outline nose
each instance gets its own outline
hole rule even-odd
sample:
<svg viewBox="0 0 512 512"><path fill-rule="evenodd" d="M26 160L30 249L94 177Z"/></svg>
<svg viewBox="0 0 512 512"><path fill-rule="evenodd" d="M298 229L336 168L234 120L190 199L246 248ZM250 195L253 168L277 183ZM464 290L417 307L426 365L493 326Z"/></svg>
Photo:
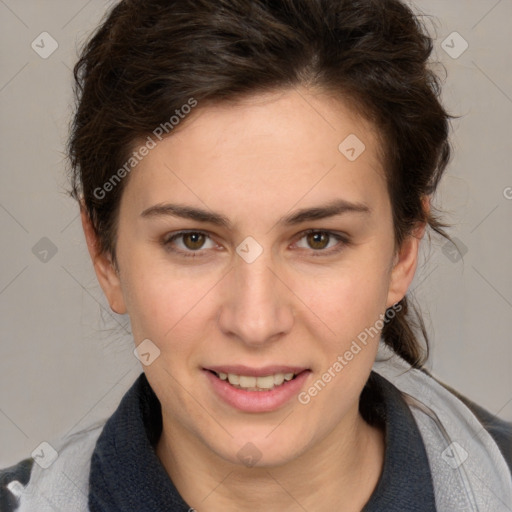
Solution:
<svg viewBox="0 0 512 512"><path fill-rule="evenodd" d="M237 256L232 270L228 275L223 283L224 291L223 295L224 299L220 307L218 318L218 325L225 335L237 338L241 342L254 348L274 342L290 332L294 321L293 294L286 285L284 277L279 275L279 269L272 262L271 256L264 252L255 261L248 263L242 258Z"/></svg>

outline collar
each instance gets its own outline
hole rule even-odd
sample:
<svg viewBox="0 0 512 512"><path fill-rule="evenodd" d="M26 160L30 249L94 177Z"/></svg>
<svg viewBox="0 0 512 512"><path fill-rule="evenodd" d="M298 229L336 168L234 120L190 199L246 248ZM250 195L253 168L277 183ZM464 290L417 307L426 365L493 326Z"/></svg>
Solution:
<svg viewBox="0 0 512 512"><path fill-rule="evenodd" d="M403 512L436 512L433 481L426 451L421 435L411 412L398 389L378 373L372 372L361 397L361 413L368 422L379 424L384 427L386 445L384 467L376 488L369 501L362 512ZM369 412L365 411L364 407L368 408Z"/></svg>
<svg viewBox="0 0 512 512"><path fill-rule="evenodd" d="M89 479L89 507L91 512L110 512L122 510L136 510L140 512L157 512L161 511L188 512L190 508L180 495L156 455L155 447L162 430L161 406L143 372L125 395L118 408L106 423L93 451ZM385 510L389 512L435 512L434 490L426 452L420 433L413 417L399 390L387 380L373 371L361 396L361 412L367 421L383 426L385 430L386 447L384 467L377 487L363 511L374 512Z"/></svg>
<svg viewBox="0 0 512 512"><path fill-rule="evenodd" d="M159 460L154 448L162 430L161 406L143 372L124 396L118 408L106 423L93 452L89 477L89 507L91 512L108 512L134 510L141 512L162 512L167 511L188 512L190 508L181 497Z"/></svg>

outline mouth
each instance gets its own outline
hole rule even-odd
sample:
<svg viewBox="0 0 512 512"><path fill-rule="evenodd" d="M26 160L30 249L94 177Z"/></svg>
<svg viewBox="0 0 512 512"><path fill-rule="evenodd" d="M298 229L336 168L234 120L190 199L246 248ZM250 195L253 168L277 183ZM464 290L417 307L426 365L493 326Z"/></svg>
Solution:
<svg viewBox="0 0 512 512"><path fill-rule="evenodd" d="M298 375L309 370L302 370L287 372L275 372L257 376L227 372L217 371L208 369L209 372L216 376L219 380L224 381L234 388L246 391L263 392L268 392L280 387L289 382L297 378Z"/></svg>
<svg viewBox="0 0 512 512"><path fill-rule="evenodd" d="M312 371L306 367L276 365L256 368L240 365L212 366L202 369L207 379L206 381L216 397L237 410L249 413L262 413L275 411L291 402L306 384Z"/></svg>

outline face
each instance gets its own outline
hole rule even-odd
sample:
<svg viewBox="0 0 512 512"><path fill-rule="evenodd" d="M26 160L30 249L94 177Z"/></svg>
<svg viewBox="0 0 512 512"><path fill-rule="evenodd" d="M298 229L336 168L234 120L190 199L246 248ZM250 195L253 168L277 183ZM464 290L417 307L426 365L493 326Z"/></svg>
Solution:
<svg viewBox="0 0 512 512"><path fill-rule="evenodd" d="M403 297L414 275L418 240L412 236L395 254L391 206L379 157L377 131L347 105L321 94L303 90L259 95L235 104L198 107L178 132L160 142L132 171L121 199L116 249L119 272L114 272L106 257L93 254L97 274L113 310L130 315L135 344L150 340L151 354L160 354L143 370L162 405L164 430L172 428L174 439L187 439L208 456L240 464L245 455L252 456L259 466L287 463L326 443L331 436L350 431L359 420L358 400L375 358L384 312Z"/></svg>

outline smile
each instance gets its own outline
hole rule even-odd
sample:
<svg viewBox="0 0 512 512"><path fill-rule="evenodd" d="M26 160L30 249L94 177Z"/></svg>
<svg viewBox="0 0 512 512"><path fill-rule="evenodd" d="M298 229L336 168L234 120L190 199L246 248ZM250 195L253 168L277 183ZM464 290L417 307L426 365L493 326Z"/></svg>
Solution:
<svg viewBox="0 0 512 512"><path fill-rule="evenodd" d="M260 377L233 374L233 373L214 372L218 378L224 381L228 381L231 386L248 391L270 391L276 387L280 386L285 382L292 380L297 376L293 372L289 373L277 373L265 376L258 376Z"/></svg>
<svg viewBox="0 0 512 512"><path fill-rule="evenodd" d="M229 366L203 368L203 373L207 378L208 385L218 399L230 406L241 411L252 413L261 413L274 411L291 402L304 387L312 372L304 367L272 366L258 369L237 365Z"/></svg>

